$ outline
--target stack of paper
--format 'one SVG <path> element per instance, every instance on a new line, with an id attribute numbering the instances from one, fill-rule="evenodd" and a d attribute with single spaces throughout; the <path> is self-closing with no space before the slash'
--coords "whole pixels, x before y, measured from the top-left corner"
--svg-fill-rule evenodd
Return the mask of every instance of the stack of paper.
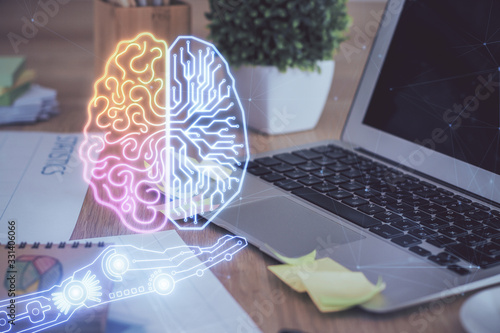
<path id="1" fill-rule="evenodd" d="M 9 106 L 0 106 L 0 124 L 6 124 L 32 122 L 49 119 L 50 117 L 59 113 L 59 106 L 56 99 L 57 93 L 55 90 L 42 87 L 36 84 L 32 84 L 29 89 L 22 96 L 15 100 L 13 104 Z"/>

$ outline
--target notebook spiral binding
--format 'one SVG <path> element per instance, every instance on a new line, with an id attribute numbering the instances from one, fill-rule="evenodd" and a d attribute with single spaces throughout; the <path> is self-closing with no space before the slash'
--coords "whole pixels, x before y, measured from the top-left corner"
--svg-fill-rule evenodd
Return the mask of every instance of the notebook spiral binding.
<path id="1" fill-rule="evenodd" d="M 95 243 L 89 242 L 81 243 L 77 241 L 76 241 L 68 243 L 66 242 L 61 242 L 56 246 L 61 249 L 68 248 L 78 248 L 80 245 L 85 247 L 86 248 L 90 248 L 94 246 L 100 247 L 104 247 L 106 243 L 102 242 L 99 242 Z M 52 242 L 47 242 L 44 246 L 43 244 L 42 246 L 40 242 L 36 242 L 30 245 L 25 242 L 20 242 L 22 243 L 16 244 L 17 248 L 21 249 L 28 248 L 36 249 L 41 248 L 50 249 L 54 246 L 55 247 L 54 243 Z M 10 246 L 7 244 L 4 245 L 6 249 Z"/>

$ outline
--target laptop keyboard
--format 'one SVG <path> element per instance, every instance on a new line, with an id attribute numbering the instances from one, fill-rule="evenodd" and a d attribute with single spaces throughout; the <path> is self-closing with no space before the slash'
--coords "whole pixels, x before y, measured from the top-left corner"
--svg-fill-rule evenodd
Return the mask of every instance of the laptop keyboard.
<path id="1" fill-rule="evenodd" d="M 256 159 L 248 164 L 248 172 L 357 225 L 383 238 L 454 272 L 461 275 L 470 274 L 469 265 L 486 269 L 500 264 L 500 212 L 415 177 L 334 145 L 326 145 Z M 426 243 L 440 249 L 434 252 L 421 246 Z M 467 265 L 460 264 L 460 259 L 468 263 Z"/>

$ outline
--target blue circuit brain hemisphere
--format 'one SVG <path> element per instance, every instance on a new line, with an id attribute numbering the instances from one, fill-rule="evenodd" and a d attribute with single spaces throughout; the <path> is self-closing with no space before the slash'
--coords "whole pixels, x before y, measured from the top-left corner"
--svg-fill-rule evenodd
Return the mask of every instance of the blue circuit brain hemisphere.
<path id="1" fill-rule="evenodd" d="M 234 80 L 225 61 L 214 47 L 210 44 L 192 37 L 180 37 L 170 48 L 170 119 L 167 125 L 167 133 L 170 133 L 170 186 L 172 193 L 172 199 L 167 205 L 166 210 L 173 221 L 190 217 L 195 218 L 196 214 L 221 209 L 236 195 L 240 188 L 242 173 L 237 171 L 237 165 L 248 158 L 245 129 L 240 126 L 239 122 L 242 118 L 243 111 L 234 86 Z"/>

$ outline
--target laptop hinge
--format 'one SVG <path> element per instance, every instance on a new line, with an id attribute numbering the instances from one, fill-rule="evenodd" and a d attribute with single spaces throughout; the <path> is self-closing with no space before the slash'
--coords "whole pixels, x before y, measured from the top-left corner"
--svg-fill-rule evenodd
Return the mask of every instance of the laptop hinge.
<path id="1" fill-rule="evenodd" d="M 500 208 L 500 204 L 476 194 L 471 192 L 428 175 L 414 169 L 398 163 L 374 153 L 360 147 L 354 148 L 354 150 L 370 156 L 398 168 L 414 174 L 418 176 L 439 184 L 443 186 L 471 197 L 489 204 L 498 208 Z"/>

